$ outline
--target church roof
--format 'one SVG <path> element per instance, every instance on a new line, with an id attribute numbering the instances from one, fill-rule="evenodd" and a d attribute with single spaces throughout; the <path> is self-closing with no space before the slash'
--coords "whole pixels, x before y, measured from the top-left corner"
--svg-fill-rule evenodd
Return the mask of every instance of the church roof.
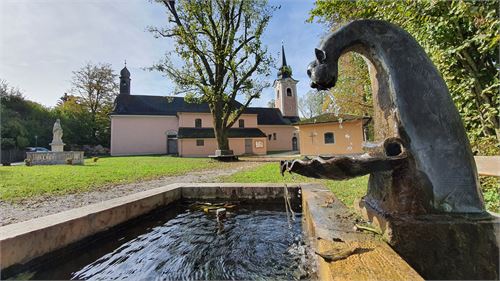
<path id="1" fill-rule="evenodd" d="M 210 111 L 207 103 L 189 103 L 185 101 L 183 97 L 161 96 L 133 95 L 123 95 L 121 94 L 116 97 L 114 108 L 110 115 L 155 115 L 176 116 L 178 112 L 209 113 Z M 282 116 L 281 111 L 277 108 L 249 107 L 243 112 L 246 114 L 257 114 L 257 119 L 258 125 L 291 125 L 294 121 Z M 237 102 L 236 107 L 242 106 L 242 104 Z"/>
<path id="2" fill-rule="evenodd" d="M 250 107 L 244 112 L 247 113 L 252 113 L 257 114 L 257 121 L 258 125 L 290 125 L 293 123 L 289 118 L 283 117 L 281 111 L 277 108 L 254 107 Z"/>
<path id="3" fill-rule="evenodd" d="M 178 133 L 177 137 L 180 139 L 195 138 L 199 139 L 202 138 L 215 138 L 214 129 L 212 128 L 190 128 L 182 127 L 178 129 Z M 256 128 L 230 128 L 228 132 L 228 138 L 249 138 L 262 137 L 266 137 L 266 134 L 261 131 L 260 129 Z"/>

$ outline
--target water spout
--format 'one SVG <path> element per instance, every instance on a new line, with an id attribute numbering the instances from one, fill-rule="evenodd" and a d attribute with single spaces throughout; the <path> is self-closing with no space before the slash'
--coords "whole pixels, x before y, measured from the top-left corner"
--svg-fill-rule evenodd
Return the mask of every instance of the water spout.
<path id="1" fill-rule="evenodd" d="M 307 158 L 303 160 L 281 161 L 281 173 L 283 176 L 285 171 L 292 173 L 296 173 L 307 177 L 328 179 L 339 180 L 343 180 L 365 175 L 371 173 L 392 170 L 401 165 L 405 162 L 408 156 L 402 141 L 397 138 L 390 138 L 379 144 L 368 144 L 369 148 L 367 152 L 361 155 L 324 157 L 320 156 L 316 158 L 312 159 Z"/>

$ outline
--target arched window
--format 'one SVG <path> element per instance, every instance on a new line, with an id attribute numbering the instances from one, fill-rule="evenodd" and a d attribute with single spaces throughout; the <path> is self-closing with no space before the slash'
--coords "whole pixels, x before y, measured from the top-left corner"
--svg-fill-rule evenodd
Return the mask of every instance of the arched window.
<path id="1" fill-rule="evenodd" d="M 279 99 L 280 95 L 280 93 L 278 89 L 277 91 L 277 99 Z"/>
<path id="2" fill-rule="evenodd" d="M 292 96 L 292 92 L 290 88 L 287 88 L 287 96 Z"/>
<path id="3" fill-rule="evenodd" d="M 328 132 L 324 134 L 324 143 L 327 144 L 334 144 L 335 142 L 334 133 L 332 132 Z"/>
<path id="4" fill-rule="evenodd" d="M 195 120 L 195 128 L 201 128 L 202 126 L 202 119 L 198 118 L 196 119 Z"/>

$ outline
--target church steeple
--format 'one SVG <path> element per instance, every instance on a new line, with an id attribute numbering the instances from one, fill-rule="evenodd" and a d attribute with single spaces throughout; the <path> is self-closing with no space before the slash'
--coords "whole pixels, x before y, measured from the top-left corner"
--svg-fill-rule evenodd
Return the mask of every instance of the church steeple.
<path id="1" fill-rule="evenodd" d="M 283 42 L 282 43 L 282 53 L 281 51 L 282 57 L 282 64 L 278 72 L 278 78 L 281 79 L 287 78 L 291 78 L 292 74 L 292 70 L 290 66 L 287 65 L 284 47 Z"/>
<path id="2" fill-rule="evenodd" d="M 126 62 L 125 60 L 125 65 L 123 69 L 121 70 L 120 75 L 120 94 L 125 94 L 130 95 L 130 81 L 131 81 L 130 77 L 130 73 L 126 66 Z"/>
<path id="3" fill-rule="evenodd" d="M 278 72 L 278 79 L 274 81 L 274 86 L 276 94 L 275 99 L 275 107 L 280 109 L 282 115 L 286 117 L 293 118 L 298 117 L 298 108 L 297 89 L 296 85 L 298 81 L 292 78 L 292 71 L 291 67 L 287 65 L 284 46 L 282 41 L 282 52 L 281 50 L 282 61 L 281 66 Z"/>

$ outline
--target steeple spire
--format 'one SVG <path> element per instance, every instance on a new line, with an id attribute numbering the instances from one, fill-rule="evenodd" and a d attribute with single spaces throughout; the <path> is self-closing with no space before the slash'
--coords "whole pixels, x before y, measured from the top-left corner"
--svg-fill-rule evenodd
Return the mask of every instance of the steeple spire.
<path id="1" fill-rule="evenodd" d="M 282 40 L 282 68 L 286 66 L 287 66 L 285 52 L 283 42 Z"/>
<path id="2" fill-rule="evenodd" d="M 278 78 L 281 79 L 287 78 L 291 78 L 292 72 L 291 67 L 290 67 L 287 65 L 285 53 L 283 41 L 282 42 L 282 49 L 281 53 L 282 57 L 282 64 L 278 72 Z"/>

